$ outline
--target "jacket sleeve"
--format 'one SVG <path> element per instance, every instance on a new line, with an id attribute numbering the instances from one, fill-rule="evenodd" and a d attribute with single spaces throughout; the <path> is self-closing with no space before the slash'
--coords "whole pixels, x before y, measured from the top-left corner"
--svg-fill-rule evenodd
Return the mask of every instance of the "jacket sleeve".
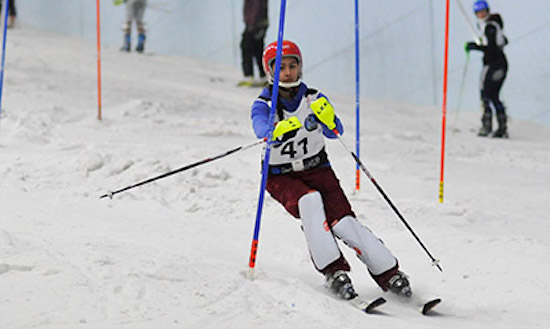
<path id="1" fill-rule="evenodd" d="M 494 51 L 498 51 L 498 45 L 497 47 L 496 37 L 497 31 L 495 27 L 489 24 L 485 27 L 485 29 L 484 33 L 487 40 L 487 45 L 479 45 L 472 43 L 471 44 L 470 48 L 474 50 L 478 50 L 483 52 L 487 54 L 489 52 Z"/>
<path id="2" fill-rule="evenodd" d="M 485 46 L 483 50 L 486 56 L 489 58 L 493 59 L 497 57 L 500 51 L 500 49 L 497 44 L 497 31 L 496 27 L 493 26 L 488 24 L 485 29 L 485 33 L 487 40 L 487 46 Z"/>
<path id="3" fill-rule="evenodd" d="M 269 130 L 268 121 L 269 123 L 269 118 L 270 108 L 268 104 L 265 100 L 259 98 L 252 104 L 251 116 L 253 128 L 255 133 L 258 138 L 263 138 L 267 137 Z"/>

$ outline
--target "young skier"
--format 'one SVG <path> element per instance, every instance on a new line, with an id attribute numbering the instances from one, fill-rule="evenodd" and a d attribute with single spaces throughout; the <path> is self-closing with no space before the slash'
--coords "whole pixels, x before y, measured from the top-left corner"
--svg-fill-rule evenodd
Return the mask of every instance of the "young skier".
<path id="1" fill-rule="evenodd" d="M 138 43 L 135 51 L 140 52 L 140 53 L 144 51 L 144 46 L 146 37 L 145 32 L 145 28 L 143 20 L 145 9 L 147 5 L 147 0 L 124 0 L 126 3 L 126 21 L 123 28 L 124 34 L 124 43 L 121 49 L 123 51 L 131 51 L 131 39 L 132 21 L 136 21 L 136 26 L 138 33 Z"/>
<path id="2" fill-rule="evenodd" d="M 483 62 L 484 66 L 481 74 L 480 87 L 481 96 L 484 112 L 482 118 L 482 126 L 478 134 L 480 136 L 488 136 L 492 131 L 492 115 L 491 102 L 495 108 L 498 125 L 498 129 L 492 133 L 492 137 L 501 138 L 508 138 L 507 125 L 507 118 L 504 105 L 500 99 L 499 94 L 507 74 L 508 64 L 503 48 L 508 42 L 503 33 L 503 21 L 499 14 L 490 14 L 490 9 L 488 3 L 483 0 L 477 0 L 473 6 L 473 10 L 479 22 L 479 26 L 483 34 L 479 45 L 473 42 L 468 42 L 465 47 L 466 51 L 477 50 L 484 52 Z"/>
<path id="3" fill-rule="evenodd" d="M 398 261 L 384 244 L 365 226 L 359 222 L 331 167 L 325 148 L 324 137 L 334 138 L 343 133 L 343 126 L 326 96 L 318 91 L 307 87 L 302 81 L 302 71 L 303 63 L 301 53 L 297 45 L 290 41 L 283 41 L 277 109 L 266 190 L 292 215 L 300 220 L 313 264 L 317 270 L 325 276 L 327 287 L 335 294 L 344 299 L 351 299 L 357 296 L 349 276 L 350 266 L 339 249 L 336 239 L 340 239 L 349 247 L 355 250 L 359 258 L 366 266 L 370 274 L 381 288 L 385 291 L 389 290 L 399 295 L 408 296 L 412 294 L 408 279 L 399 269 Z M 268 45 L 263 53 L 263 64 L 269 84 L 254 102 L 252 106 L 251 117 L 255 133 L 258 138 L 266 138 L 270 129 L 268 122 L 271 105 L 271 97 L 277 42 Z"/>

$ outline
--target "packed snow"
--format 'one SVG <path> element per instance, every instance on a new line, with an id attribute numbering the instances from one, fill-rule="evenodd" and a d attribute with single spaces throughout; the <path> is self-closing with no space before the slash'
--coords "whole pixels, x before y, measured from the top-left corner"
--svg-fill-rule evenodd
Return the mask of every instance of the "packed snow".
<path id="1" fill-rule="evenodd" d="M 550 318 L 546 303 L 550 294 L 550 219 L 548 201 L 550 197 L 550 129 L 532 122 L 511 120 L 509 140 L 476 137 L 478 114 L 448 112 L 444 203 L 438 202 L 441 120 L 440 108 L 362 99 L 361 159 L 435 257 L 440 259 L 444 272 L 440 273 L 364 175 L 360 192 L 354 192 L 355 164 L 349 153 L 336 141 L 328 141 L 329 157 L 361 221 L 375 231 L 398 257 L 403 270 L 410 276 L 414 293 L 422 298 L 441 297 L 443 302 L 432 316 L 425 316 L 380 291 L 351 250 L 342 248 L 352 266 L 351 277 L 359 293 L 367 298 L 384 296 L 390 301 L 370 316 L 331 296 L 323 285 L 324 281 L 311 264 L 300 225 L 268 196 L 265 202 L 254 281 L 246 276 L 259 193 L 261 147 L 253 148 L 102 200 L 102 194 L 256 141 L 249 118 L 250 105 L 260 90 L 236 88 L 241 72 L 231 67 L 188 58 L 120 53 L 117 49 L 104 49 L 102 58 L 103 96 L 102 121 L 97 120 L 97 86 L 95 44 L 19 26 L 9 33 L 0 129 L 0 328 L 12 329 L 33 328 L 367 328 L 546 328 Z M 344 139 L 354 145 L 354 99 L 326 91 L 347 129 Z"/>

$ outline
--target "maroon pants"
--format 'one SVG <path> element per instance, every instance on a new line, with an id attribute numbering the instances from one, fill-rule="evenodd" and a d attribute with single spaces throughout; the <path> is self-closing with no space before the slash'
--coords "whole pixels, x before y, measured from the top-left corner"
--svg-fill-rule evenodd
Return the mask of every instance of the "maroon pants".
<path id="1" fill-rule="evenodd" d="M 343 191 L 331 167 L 319 167 L 309 170 L 279 175 L 274 175 L 270 174 L 268 177 L 266 188 L 270 195 L 284 206 L 286 210 L 296 218 L 300 218 L 298 203 L 299 199 L 304 195 L 313 191 L 317 191 L 321 194 L 327 218 L 327 223 L 332 227 L 342 218 L 347 215 L 355 217 L 355 215 L 348 200 Z M 323 269 L 316 269 L 324 274 L 332 273 L 338 270 L 350 271 L 350 267 L 341 253 L 341 257 Z"/>
<path id="2" fill-rule="evenodd" d="M 347 215 L 355 217 L 355 215 L 348 200 L 343 191 L 331 167 L 319 167 L 310 170 L 279 175 L 269 174 L 266 187 L 270 195 L 284 206 L 286 210 L 296 218 L 300 218 L 298 203 L 299 199 L 304 195 L 313 191 L 317 191 L 321 194 L 327 218 L 327 222 L 332 227 L 342 218 Z M 323 269 L 316 269 L 325 275 L 339 270 L 350 271 L 350 266 L 341 253 L 341 257 Z M 386 291 L 388 287 L 388 280 L 397 273 L 399 267 L 397 266 L 379 275 L 371 275 L 381 288 Z"/>
<path id="3" fill-rule="evenodd" d="M 317 191 L 321 194 L 328 222 L 332 228 L 340 219 L 347 215 L 355 217 L 355 215 L 348 200 L 341 187 L 338 180 L 331 167 L 319 167 L 309 170 L 279 175 L 269 174 L 266 188 L 270 195 L 284 206 L 286 210 L 296 218 L 300 218 L 298 206 L 298 200 L 304 195 L 313 191 Z"/>

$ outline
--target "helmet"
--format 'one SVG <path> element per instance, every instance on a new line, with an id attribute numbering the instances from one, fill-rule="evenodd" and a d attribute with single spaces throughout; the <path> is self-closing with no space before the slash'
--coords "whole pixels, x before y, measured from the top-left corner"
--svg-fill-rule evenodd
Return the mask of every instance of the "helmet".
<path id="1" fill-rule="evenodd" d="M 294 87 L 298 86 L 301 82 L 302 70 L 302 56 L 300 50 L 296 44 L 292 41 L 284 40 L 282 50 L 282 57 L 291 57 L 296 58 L 299 66 L 298 80 L 294 82 L 287 83 L 279 82 L 279 86 L 288 88 L 289 87 Z M 263 68 L 270 84 L 273 84 L 274 80 L 274 75 L 273 64 L 276 58 L 277 48 L 277 42 L 273 42 L 268 45 L 264 50 L 263 55 Z"/>
<path id="2" fill-rule="evenodd" d="M 476 13 L 483 10 L 489 10 L 489 6 L 487 2 L 488 1 L 482 0 L 478 0 L 474 3 L 473 8 L 474 13 Z"/>

